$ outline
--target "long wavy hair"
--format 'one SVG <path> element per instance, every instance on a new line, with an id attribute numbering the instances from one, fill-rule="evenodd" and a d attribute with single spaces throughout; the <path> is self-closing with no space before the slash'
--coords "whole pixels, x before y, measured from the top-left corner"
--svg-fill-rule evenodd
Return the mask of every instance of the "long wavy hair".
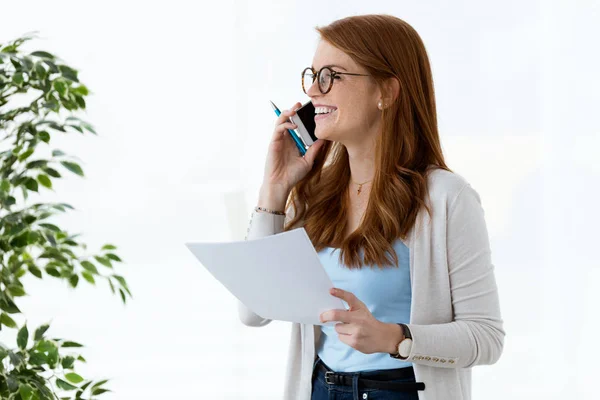
<path id="1" fill-rule="evenodd" d="M 399 259 L 392 245 L 397 238 L 406 239 L 422 206 L 431 215 L 431 210 L 424 200 L 428 192 L 427 173 L 433 168 L 440 168 L 452 172 L 445 164 L 438 133 L 434 90 L 430 65 L 425 47 L 418 33 L 406 22 L 396 17 L 386 14 L 353 16 L 338 20 L 324 27 L 315 27 L 323 39 L 347 54 L 372 75 L 385 96 L 384 82 L 390 78 L 396 78 L 400 84 L 399 96 L 381 112 L 381 131 L 376 140 L 375 151 L 375 173 L 365 213 L 358 229 L 345 238 L 349 206 L 348 189 L 350 178 L 349 157 L 346 147 L 339 143 L 327 141 L 319 153 L 310 172 L 292 188 L 285 207 L 293 217 L 286 222 L 284 230 L 293 229 L 301 221 L 316 251 L 331 247 L 340 249 L 339 262 L 351 269 L 360 268 L 364 265 L 376 265 L 380 268 L 397 267 Z M 359 256 L 362 248 L 364 259 Z"/>

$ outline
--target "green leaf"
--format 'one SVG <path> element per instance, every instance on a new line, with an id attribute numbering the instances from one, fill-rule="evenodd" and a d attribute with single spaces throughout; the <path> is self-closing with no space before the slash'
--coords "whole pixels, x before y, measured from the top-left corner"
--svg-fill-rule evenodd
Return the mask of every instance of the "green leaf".
<path id="1" fill-rule="evenodd" d="M 52 156 L 55 157 L 65 156 L 67 154 L 62 151 L 57 149 L 52 151 Z"/>
<path id="2" fill-rule="evenodd" d="M 67 91 L 67 87 L 65 83 L 63 81 L 59 80 L 55 80 L 53 83 L 53 85 L 57 92 L 62 96 L 64 96 L 65 95 Z"/>
<path id="3" fill-rule="evenodd" d="M 80 263 L 84 269 L 91 272 L 95 274 L 99 274 L 99 273 L 95 265 L 92 263 L 88 261 L 81 261 Z"/>
<path id="4" fill-rule="evenodd" d="M 6 312 L 12 314 L 21 313 L 21 312 L 14 302 L 7 296 L 4 293 L 0 292 L 0 309 L 1 309 Z"/>
<path id="5" fill-rule="evenodd" d="M 58 361 L 58 347 L 54 347 L 48 351 L 47 361 L 50 368 L 50 369 L 54 369 Z"/>
<path id="6" fill-rule="evenodd" d="M 84 133 L 82 128 L 78 126 L 74 125 L 68 125 L 68 126 L 77 131 L 81 133 Z"/>
<path id="7" fill-rule="evenodd" d="M 43 80 L 46 78 L 47 74 L 47 72 L 42 63 L 38 62 L 36 62 L 34 68 L 35 71 L 39 80 Z"/>
<path id="8" fill-rule="evenodd" d="M 35 51 L 30 54 L 33 56 L 50 59 L 51 60 L 55 59 L 55 55 L 54 57 L 52 54 L 45 51 Z"/>
<path id="9" fill-rule="evenodd" d="M 82 96 L 86 96 L 90 93 L 89 92 L 88 88 L 84 85 L 79 85 L 78 87 L 72 88 L 71 92 Z"/>
<path id="10" fill-rule="evenodd" d="M 28 169 L 30 169 L 44 167 L 47 165 L 48 161 L 49 160 L 35 160 L 27 163 L 25 168 Z"/>
<path id="11" fill-rule="evenodd" d="M 16 392 L 18 389 L 18 381 L 12 377 L 11 376 L 7 376 L 5 381 L 9 391 L 12 392 Z"/>
<path id="12" fill-rule="evenodd" d="M 63 76 L 64 77 L 70 80 L 75 82 L 79 82 L 77 75 L 77 71 L 74 69 L 65 65 L 61 65 L 58 67 Z"/>
<path id="13" fill-rule="evenodd" d="M 75 274 L 74 274 L 69 278 L 69 282 L 72 287 L 75 288 L 77 287 L 79 280 L 79 276 Z"/>
<path id="14" fill-rule="evenodd" d="M 106 380 L 102 380 L 95 383 L 91 388 L 92 390 L 100 387 L 105 384 L 109 381 L 107 378 Z"/>
<path id="15" fill-rule="evenodd" d="M 75 359 L 75 358 L 71 356 L 67 356 L 62 360 L 61 364 L 64 369 L 72 369 L 74 365 Z"/>
<path id="16" fill-rule="evenodd" d="M 84 176 L 83 170 L 81 168 L 77 163 L 65 161 L 61 161 L 61 163 L 65 168 L 74 173 L 80 176 Z"/>
<path id="17" fill-rule="evenodd" d="M 59 71 L 59 70 L 55 63 L 49 60 L 45 59 L 43 62 L 48 66 L 51 73 L 58 73 Z"/>
<path id="18" fill-rule="evenodd" d="M 53 129 L 62 132 L 67 132 L 63 126 L 55 122 L 52 121 L 48 123 L 48 126 Z"/>
<path id="19" fill-rule="evenodd" d="M 45 333 L 49 328 L 49 324 L 43 324 L 36 329 L 34 336 L 34 341 L 40 341 L 43 337 Z"/>
<path id="20" fill-rule="evenodd" d="M 18 248 L 22 248 L 28 244 L 28 238 L 29 232 L 24 232 L 24 233 L 16 237 L 10 242 L 11 246 Z"/>
<path id="21" fill-rule="evenodd" d="M 112 264 L 109 259 L 99 256 L 94 256 L 95 259 L 101 264 L 109 268 L 112 268 Z"/>
<path id="22" fill-rule="evenodd" d="M 40 365 L 40 366 L 45 364 L 48 362 L 47 359 L 46 355 L 44 353 L 36 352 L 32 352 L 34 353 L 30 353 L 29 359 L 29 363 L 32 365 Z"/>
<path id="23" fill-rule="evenodd" d="M 116 246 L 109 244 L 107 244 L 102 247 L 102 250 L 116 250 L 117 248 Z"/>
<path id="24" fill-rule="evenodd" d="M 39 188 L 38 184 L 36 180 L 32 178 L 29 178 L 25 183 L 25 187 L 30 190 L 36 192 L 38 192 L 38 188 Z"/>
<path id="25" fill-rule="evenodd" d="M 92 390 L 92 395 L 98 395 L 102 394 L 106 392 L 110 392 L 110 390 L 108 389 L 102 388 L 99 388 Z"/>
<path id="26" fill-rule="evenodd" d="M 48 352 L 52 351 L 57 347 L 55 343 L 50 340 L 42 340 L 37 343 L 36 347 L 35 347 L 37 351 L 44 352 Z"/>
<path id="27" fill-rule="evenodd" d="M 67 391 L 77 389 L 77 387 L 59 378 L 56 378 L 56 386 L 59 388 Z"/>
<path id="28" fill-rule="evenodd" d="M 130 295 L 131 297 L 131 294 L 128 288 L 127 284 L 125 280 L 122 276 L 117 275 L 113 275 L 113 276 L 120 284 Z"/>
<path id="29" fill-rule="evenodd" d="M 86 107 L 86 103 L 84 98 L 80 96 L 76 96 L 76 98 L 75 99 L 77 104 L 80 108 L 85 109 Z M 89 128 L 85 126 L 83 127 L 89 130 L 89 131 L 95 134 L 95 131 L 92 129 L 88 129 Z"/>
<path id="30" fill-rule="evenodd" d="M 95 280 L 91 273 L 90 273 L 86 271 L 82 271 L 81 274 L 83 278 L 87 281 L 92 284 L 95 284 Z"/>
<path id="31" fill-rule="evenodd" d="M 50 134 L 46 131 L 40 131 L 42 132 L 38 132 L 38 136 L 40 139 L 41 140 L 45 142 L 45 143 L 49 143 L 50 139 Z"/>
<path id="32" fill-rule="evenodd" d="M 19 387 L 19 392 L 21 399 L 22 400 L 31 400 L 33 396 L 33 388 L 27 384 L 25 383 L 21 383 Z"/>
<path id="33" fill-rule="evenodd" d="M 125 305 L 126 303 L 126 296 L 123 290 L 124 289 L 119 289 L 119 292 L 122 300 Z"/>
<path id="34" fill-rule="evenodd" d="M 14 297 L 19 297 L 24 296 L 27 294 L 22 286 L 9 285 L 8 288 L 9 293 Z"/>
<path id="35" fill-rule="evenodd" d="M 27 74 L 30 74 L 32 71 L 34 67 L 34 63 L 31 57 L 27 56 L 24 56 L 21 60 L 23 66 L 26 71 Z"/>
<path id="36" fill-rule="evenodd" d="M 9 181 L 3 178 L 0 184 L 0 190 L 2 190 L 4 192 L 9 192 L 11 186 Z"/>
<path id="37" fill-rule="evenodd" d="M 61 232 L 61 229 L 57 226 L 52 224 L 46 223 L 42 223 L 38 225 L 55 232 Z"/>
<path id="38" fill-rule="evenodd" d="M 52 183 L 50 179 L 47 175 L 43 174 L 39 174 L 37 179 L 44 187 L 48 188 L 52 188 Z"/>
<path id="39" fill-rule="evenodd" d="M 23 84 L 24 82 L 24 73 L 22 72 L 16 72 L 13 76 L 12 80 L 14 84 L 19 85 Z"/>
<path id="40" fill-rule="evenodd" d="M 44 168 L 44 171 L 49 175 L 55 178 L 60 178 L 61 176 L 59 172 L 52 168 Z"/>
<path id="41" fill-rule="evenodd" d="M 64 348 L 82 347 L 84 346 L 76 342 L 70 341 L 66 341 L 60 346 Z"/>
<path id="42" fill-rule="evenodd" d="M 16 367 L 21 366 L 19 365 L 23 362 L 24 358 L 21 352 L 14 353 L 14 352 L 9 350 L 8 353 L 10 360 L 11 363 Z"/>
<path id="43" fill-rule="evenodd" d="M 14 320 L 5 313 L 3 311 L 0 315 L 0 324 L 2 324 L 10 328 L 16 328 L 17 326 Z"/>
<path id="44" fill-rule="evenodd" d="M 122 261 L 117 255 L 110 253 L 108 253 L 104 256 L 110 259 L 118 262 L 122 262 Z"/>
<path id="45" fill-rule="evenodd" d="M 73 372 L 65 374 L 65 378 L 70 382 L 75 384 L 79 383 L 83 381 L 83 378 L 79 375 Z"/>
<path id="46" fill-rule="evenodd" d="M 46 272 L 49 275 L 55 277 L 60 278 L 61 276 L 60 272 L 54 267 L 52 266 L 46 266 L 45 268 Z"/>
<path id="47" fill-rule="evenodd" d="M 40 279 L 42 279 L 42 273 L 40 269 L 34 265 L 29 265 L 28 268 L 29 271 L 36 277 Z"/>
<path id="48" fill-rule="evenodd" d="M 26 348 L 29 336 L 29 333 L 26 324 L 19 330 L 17 337 L 17 343 L 19 347 L 19 348 L 24 349 Z"/>
<path id="49" fill-rule="evenodd" d="M 21 64 L 19 60 L 12 57 L 10 59 L 11 63 L 14 67 L 16 71 L 22 70 L 22 68 Z"/>
<path id="50" fill-rule="evenodd" d="M 82 122 L 82 124 L 81 124 L 85 129 L 94 134 L 97 134 L 93 126 L 88 123 Z"/>
<path id="51" fill-rule="evenodd" d="M 35 149 L 36 148 L 29 148 L 29 149 L 25 151 L 25 152 L 18 156 L 18 160 L 21 161 L 25 160 L 26 159 L 34 153 Z"/>

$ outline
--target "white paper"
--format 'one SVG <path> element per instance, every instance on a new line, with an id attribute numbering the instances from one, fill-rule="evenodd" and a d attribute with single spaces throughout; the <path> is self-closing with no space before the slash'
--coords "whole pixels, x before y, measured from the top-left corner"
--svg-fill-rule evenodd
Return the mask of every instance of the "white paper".
<path id="1" fill-rule="evenodd" d="M 206 269 L 249 309 L 263 318 L 317 325 L 333 326 L 338 322 L 330 321 L 324 324 L 319 321 L 319 317 L 322 312 L 333 309 L 347 309 L 344 302 L 328 293 L 333 286 L 304 228 L 299 228 L 293 230 L 253 240 L 219 243 L 210 242 L 186 243 L 186 245 Z"/>

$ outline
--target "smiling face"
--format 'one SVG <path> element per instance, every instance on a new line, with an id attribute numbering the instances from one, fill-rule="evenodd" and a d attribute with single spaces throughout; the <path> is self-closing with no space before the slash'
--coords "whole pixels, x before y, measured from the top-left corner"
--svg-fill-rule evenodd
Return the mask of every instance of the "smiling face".
<path id="1" fill-rule="evenodd" d="M 315 134 L 317 138 L 339 142 L 345 145 L 352 144 L 359 144 L 367 140 L 371 140 L 378 131 L 381 112 L 377 106 L 381 93 L 372 77 L 368 76 L 339 75 L 334 79 L 332 89 L 326 94 L 322 94 L 319 89 L 317 80 L 307 89 L 307 93 L 318 112 L 320 106 L 337 108 L 332 113 L 321 115 L 317 114 L 315 120 L 316 125 Z M 335 72 L 364 74 L 368 75 L 367 71 L 356 63 L 345 53 L 324 40 L 320 40 L 313 59 L 312 66 L 317 73 L 323 66 L 330 66 Z"/>

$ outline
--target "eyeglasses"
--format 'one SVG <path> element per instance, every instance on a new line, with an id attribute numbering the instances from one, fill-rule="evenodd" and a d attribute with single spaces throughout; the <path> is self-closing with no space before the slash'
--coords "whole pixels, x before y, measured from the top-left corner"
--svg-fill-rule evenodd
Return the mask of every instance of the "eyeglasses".
<path id="1" fill-rule="evenodd" d="M 324 94 L 328 93 L 332 88 L 334 79 L 341 79 L 336 76 L 339 75 L 370 76 L 365 74 L 347 73 L 339 72 L 335 71 L 329 67 L 324 67 L 320 69 L 318 73 L 311 67 L 308 67 L 303 70 L 302 75 L 302 87 L 305 94 L 308 94 L 307 90 L 311 87 L 315 80 L 315 78 L 318 78 L 318 86 L 321 93 Z"/>

